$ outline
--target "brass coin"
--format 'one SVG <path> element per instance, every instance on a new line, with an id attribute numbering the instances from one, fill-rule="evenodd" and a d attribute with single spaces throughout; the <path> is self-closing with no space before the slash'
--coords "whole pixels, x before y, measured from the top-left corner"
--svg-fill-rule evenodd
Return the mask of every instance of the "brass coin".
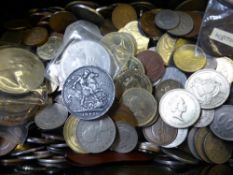
<path id="1" fill-rule="evenodd" d="M 166 145 L 170 144 L 171 143 L 174 141 L 177 135 L 178 129 L 170 126 L 163 122 L 163 120 L 159 117 L 155 123 L 152 126 L 143 128 L 143 134 L 144 136 L 148 141 L 153 143 L 159 146 Z"/>
<path id="2" fill-rule="evenodd" d="M 210 132 L 209 132 L 205 138 L 204 145 L 204 149 L 207 156 L 210 161 L 217 164 L 222 164 L 226 162 L 231 158 L 232 150 L 232 146 L 231 144 L 224 141 L 218 138 Z"/>
<path id="3" fill-rule="evenodd" d="M 39 46 L 44 44 L 48 39 L 48 32 L 45 28 L 39 27 L 34 27 L 34 28 L 27 30 L 25 34 L 23 42 L 25 45 L 32 46 Z"/>
<path id="4" fill-rule="evenodd" d="M 129 22 L 129 23 L 125 25 L 125 27 L 120 29 L 119 32 L 125 32 L 130 34 L 134 37 L 137 44 L 137 53 L 141 52 L 145 50 L 147 50 L 149 42 L 149 38 L 148 38 L 141 33 L 139 29 L 138 22 L 139 21 L 133 21 Z"/>
<path id="5" fill-rule="evenodd" d="M 135 10 L 131 5 L 127 4 L 118 4 L 114 9 L 112 13 L 112 21 L 114 25 L 117 29 L 119 29 L 123 27 L 128 23 L 132 21 L 137 20 L 137 15 Z"/>
<path id="6" fill-rule="evenodd" d="M 76 18 L 72 13 L 65 11 L 61 11 L 54 13 L 51 17 L 49 23 L 52 30 L 56 32 L 64 32 L 64 31 L 68 25 L 75 21 L 76 19 Z"/>
<path id="7" fill-rule="evenodd" d="M 207 128 L 203 127 L 205 128 L 201 128 L 197 130 L 195 136 L 194 141 L 196 150 L 198 154 L 202 160 L 208 163 L 210 163 L 210 161 L 207 156 L 204 149 L 204 142 L 205 138 L 210 131 Z"/>
<path id="8" fill-rule="evenodd" d="M 159 28 L 157 28 L 157 27 L 154 23 L 154 19 L 155 15 L 159 12 L 159 9 L 154 10 L 148 11 L 144 13 L 143 14 L 140 19 L 140 25 L 142 29 L 149 37 L 155 39 L 153 40 L 157 40 L 161 35 L 162 34 Z"/>
<path id="9" fill-rule="evenodd" d="M 125 105 L 121 103 L 119 104 L 115 104 L 117 105 L 113 106 L 111 111 L 109 115 L 110 115 L 110 116 L 115 122 L 118 121 L 123 121 L 133 126 L 136 126 L 137 122 L 135 117 L 134 116 L 133 112 Z"/>
<path id="10" fill-rule="evenodd" d="M 66 120 L 66 121 L 63 128 L 63 134 L 65 141 L 67 144 L 74 152 L 82 154 L 86 154 L 87 152 L 79 145 L 76 135 L 76 130 L 79 119 L 77 117 L 71 116 Z"/>
<path id="11" fill-rule="evenodd" d="M 127 106 L 134 114 L 135 117 L 137 121 L 137 126 L 140 127 L 144 126 L 151 122 L 156 116 L 157 112 L 157 102 L 151 93 L 150 93 L 144 89 L 140 88 L 131 88 L 124 92 L 121 99 L 120 98 L 120 102 Z"/>
<path id="12" fill-rule="evenodd" d="M 181 38 L 180 38 L 178 39 L 177 40 L 175 46 L 176 49 L 178 49 L 178 48 L 183 46 L 187 44 L 191 44 L 189 40 Z"/>
<path id="13" fill-rule="evenodd" d="M 206 56 L 203 50 L 197 46 L 196 45 L 186 44 L 188 45 L 184 45 L 175 50 L 173 57 L 174 62 L 176 66 L 177 67 L 181 70 L 187 72 L 195 72 L 203 68 L 206 64 L 207 60 L 206 61 Z"/>
<path id="14" fill-rule="evenodd" d="M 116 97 L 119 98 L 120 98 L 123 93 L 128 89 L 133 88 L 144 88 L 150 93 L 152 93 L 152 85 L 148 77 L 144 74 L 140 72 L 132 70 L 128 70 L 121 73 L 117 76 L 115 80 L 116 92 Z"/>
<path id="15" fill-rule="evenodd" d="M 172 37 L 168 34 L 165 34 L 161 36 L 157 44 L 157 48 L 156 48 L 158 53 L 159 53 L 162 58 L 165 65 L 168 65 L 170 61 L 171 56 L 175 48 L 176 43 L 176 39 Z"/>

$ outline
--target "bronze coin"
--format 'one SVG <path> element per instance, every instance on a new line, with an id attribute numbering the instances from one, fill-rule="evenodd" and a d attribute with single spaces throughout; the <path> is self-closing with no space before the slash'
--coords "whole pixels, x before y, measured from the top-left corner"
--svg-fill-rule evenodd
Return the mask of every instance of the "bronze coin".
<path id="1" fill-rule="evenodd" d="M 183 85 L 181 83 L 171 79 L 169 79 L 159 82 L 155 89 L 155 96 L 159 101 L 165 93 L 173 89 L 183 88 Z"/>
<path id="2" fill-rule="evenodd" d="M 118 29 L 122 28 L 123 27 L 128 23 L 132 21 L 138 20 L 137 19 L 137 15 L 135 10 L 131 5 L 127 4 L 118 4 L 114 9 L 112 13 L 112 21 L 114 26 Z"/>
<path id="3" fill-rule="evenodd" d="M 144 13 L 143 14 L 140 19 L 140 24 L 142 29 L 144 33 L 148 35 L 149 37 L 154 39 L 157 40 L 161 35 L 162 34 L 159 28 L 157 28 L 156 24 L 155 26 L 154 20 L 155 16 L 159 10 L 155 11 L 157 10 L 150 10 L 152 11 L 148 11 Z"/>
<path id="4" fill-rule="evenodd" d="M 112 111 L 111 109 L 109 116 L 116 122 L 117 121 L 123 121 L 133 126 L 136 126 L 137 124 L 136 118 L 134 116 L 133 112 L 126 106 L 122 103 L 118 103 L 120 104 L 116 104 L 112 107 Z"/>
<path id="5" fill-rule="evenodd" d="M 216 164 L 222 164 L 226 162 L 231 158 L 232 150 L 232 145 L 218 138 L 210 132 L 209 132 L 205 138 L 204 145 L 204 149 L 207 156 L 210 161 Z"/>
<path id="6" fill-rule="evenodd" d="M 184 36 L 184 37 L 191 38 L 197 38 L 197 37 L 199 33 L 202 22 L 202 16 L 201 12 L 195 11 L 188 11 L 190 12 L 185 12 L 187 13 L 192 17 L 194 24 L 194 26 L 191 32 Z"/>
<path id="7" fill-rule="evenodd" d="M 75 21 L 76 19 L 76 18 L 72 13 L 65 11 L 61 11 L 54 13 L 51 17 L 49 23 L 52 30 L 56 32 L 64 32 L 64 31 L 68 25 Z"/>
<path id="8" fill-rule="evenodd" d="M 116 32 L 117 30 L 114 25 L 113 25 L 111 20 L 105 19 L 104 21 L 100 26 L 100 30 L 102 35 L 105 35 L 112 32 Z"/>
<path id="9" fill-rule="evenodd" d="M 34 27 L 34 28 L 27 30 L 24 37 L 23 42 L 25 45 L 32 46 L 39 46 L 44 44 L 48 39 L 48 32 L 45 28 L 39 27 Z"/>
<path id="10" fill-rule="evenodd" d="M 146 73 L 146 74 L 150 79 L 153 82 L 155 82 L 161 78 L 165 72 L 165 69 L 163 61 L 161 57 L 158 53 L 152 51 L 146 50 L 147 51 L 140 52 L 137 56 L 138 59 L 143 63 Z"/>
<path id="11" fill-rule="evenodd" d="M 152 126 L 143 128 L 143 134 L 146 139 L 146 140 L 160 146 L 163 145 L 167 145 L 174 141 L 177 135 L 178 129 L 176 128 L 174 128 L 168 125 L 159 117 L 155 123 Z"/>
<path id="12" fill-rule="evenodd" d="M 203 128 L 201 128 L 197 130 L 195 136 L 194 141 L 196 150 L 198 154 L 202 160 L 208 163 L 210 163 L 210 161 L 206 155 L 205 151 L 204 150 L 204 142 L 205 138 L 210 131 L 205 127 Z"/>

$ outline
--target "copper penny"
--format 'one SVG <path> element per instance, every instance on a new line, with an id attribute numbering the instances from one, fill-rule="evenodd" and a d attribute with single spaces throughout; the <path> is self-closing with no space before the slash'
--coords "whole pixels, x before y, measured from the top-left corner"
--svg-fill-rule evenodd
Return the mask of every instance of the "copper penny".
<path id="1" fill-rule="evenodd" d="M 153 82 L 155 82 L 161 78 L 165 72 L 165 69 L 163 61 L 161 57 L 158 53 L 151 51 L 147 50 L 147 51 L 140 52 L 137 56 L 138 59 L 143 63 L 146 73 L 146 74 L 150 79 Z"/>
<path id="2" fill-rule="evenodd" d="M 217 164 L 222 164 L 226 162 L 231 158 L 232 150 L 232 145 L 218 138 L 210 132 L 209 132 L 205 138 L 204 145 L 204 149 L 207 156 L 210 161 Z"/>
<path id="3" fill-rule="evenodd" d="M 191 12 L 186 12 L 192 17 L 194 24 L 192 31 L 183 37 L 192 38 L 196 38 L 198 36 L 202 22 L 202 16 L 201 12 L 195 11 L 189 11 Z"/>
<path id="4" fill-rule="evenodd" d="M 177 135 L 178 129 L 176 128 L 174 128 L 168 125 L 159 117 L 158 119 L 152 126 L 143 128 L 143 134 L 144 136 L 148 141 L 160 146 L 161 145 L 167 145 L 174 141 Z"/>
<path id="5" fill-rule="evenodd" d="M 205 151 L 204 150 L 204 142 L 205 138 L 210 131 L 205 127 L 203 128 L 198 129 L 198 130 L 195 135 L 194 141 L 195 143 L 195 147 L 198 154 L 201 158 L 204 161 L 208 163 L 210 163 L 210 161 L 206 155 Z"/>
<path id="6" fill-rule="evenodd" d="M 45 28 L 39 27 L 34 27 L 34 28 L 27 30 L 25 34 L 24 39 L 23 41 L 25 45 L 32 46 L 39 46 L 44 44 L 48 39 L 48 32 Z"/>
<path id="7" fill-rule="evenodd" d="M 131 5 L 125 4 L 118 4 L 114 9 L 112 13 L 112 21 L 114 25 L 117 29 L 119 29 L 123 27 L 128 23 L 132 21 L 138 20 L 137 19 L 137 15 L 135 10 Z"/>
<path id="8" fill-rule="evenodd" d="M 155 9 L 157 10 L 146 11 L 148 12 L 143 13 L 143 14 L 140 19 L 140 24 L 143 31 L 151 38 L 156 39 L 154 40 L 158 39 L 161 35 L 162 34 L 159 28 L 157 28 L 156 24 L 155 26 L 154 20 L 155 16 L 159 10 Z"/>
<path id="9" fill-rule="evenodd" d="M 76 20 L 76 18 L 72 13 L 65 11 L 61 11 L 54 13 L 51 17 L 49 23 L 52 30 L 56 32 L 63 32 L 67 26 Z"/>

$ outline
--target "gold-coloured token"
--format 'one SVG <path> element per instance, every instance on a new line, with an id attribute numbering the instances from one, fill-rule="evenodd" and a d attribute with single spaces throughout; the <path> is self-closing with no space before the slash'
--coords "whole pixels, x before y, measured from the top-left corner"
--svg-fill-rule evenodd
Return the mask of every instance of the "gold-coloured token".
<path id="1" fill-rule="evenodd" d="M 131 34 L 135 39 L 137 43 L 137 53 L 141 52 L 145 50 L 147 50 L 149 42 L 149 38 L 145 37 L 147 36 L 142 35 L 139 29 L 138 25 L 138 21 L 132 21 L 125 25 L 126 26 L 122 28 L 118 31 L 121 32 L 125 32 Z"/>
<path id="2" fill-rule="evenodd" d="M 159 53 L 163 60 L 165 65 L 168 65 L 169 62 L 172 54 L 175 48 L 176 43 L 176 39 L 172 37 L 168 34 L 165 34 L 161 36 L 157 44 L 157 45 L 156 49 L 158 53 Z"/>
<path id="3" fill-rule="evenodd" d="M 144 89 L 142 88 L 131 88 L 124 92 L 121 99 L 120 98 L 120 103 L 122 103 L 125 105 L 133 112 L 137 122 L 137 126 L 140 127 L 146 126 L 148 124 L 152 121 L 153 121 L 154 117 L 156 117 L 157 111 L 157 102 L 153 95 Z"/>
<path id="4" fill-rule="evenodd" d="M 191 44 L 191 42 L 189 40 L 181 38 L 177 39 L 177 40 L 175 44 L 175 48 L 178 49 L 178 48 L 183 46 L 187 44 Z"/>
<path id="5" fill-rule="evenodd" d="M 207 61 L 206 56 L 203 50 L 197 46 L 196 45 L 188 44 L 186 45 L 184 45 L 175 50 L 173 57 L 174 62 L 176 66 L 177 67 L 183 71 L 186 72 L 195 72 L 201 69 L 205 66 Z"/>
<path id="6" fill-rule="evenodd" d="M 79 144 L 77 140 L 76 133 L 77 123 L 78 125 L 79 120 L 78 118 L 73 116 L 69 116 L 69 117 L 66 121 L 63 128 L 63 134 L 65 141 L 67 144 L 74 152 L 82 154 L 86 154 L 87 153 Z"/>

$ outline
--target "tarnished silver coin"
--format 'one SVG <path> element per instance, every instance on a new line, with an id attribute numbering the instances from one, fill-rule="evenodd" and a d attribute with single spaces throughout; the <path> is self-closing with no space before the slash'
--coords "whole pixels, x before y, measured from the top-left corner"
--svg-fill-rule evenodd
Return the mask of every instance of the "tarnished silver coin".
<path id="1" fill-rule="evenodd" d="M 161 81 L 168 80 L 166 79 L 171 79 L 181 83 L 183 85 L 185 85 L 185 83 L 187 79 L 186 75 L 182 72 L 176 68 L 174 67 L 167 67 L 165 71 L 165 74 L 163 76 Z"/>
<path id="2" fill-rule="evenodd" d="M 217 66 L 216 71 L 220 72 L 222 75 L 226 77 L 229 83 L 232 83 L 233 81 L 233 60 L 227 57 L 221 57 L 216 59 L 217 63 Z"/>
<path id="3" fill-rule="evenodd" d="M 114 122 L 107 116 L 104 117 L 96 120 L 89 121 L 81 120 L 79 121 L 77 126 L 76 135 L 78 142 L 82 148 L 88 152 L 93 153 L 99 153 L 104 151 L 111 147 L 115 139 L 116 135 L 116 128 Z"/>
<path id="4" fill-rule="evenodd" d="M 162 119 L 169 125 L 176 128 L 184 128 L 188 127 L 192 125 L 198 120 L 200 113 L 200 105 L 195 96 L 189 92 L 183 89 L 175 89 L 170 91 L 169 91 L 161 98 L 159 106 L 159 112 Z"/>
<path id="5" fill-rule="evenodd" d="M 1 48 L 0 49 L 0 62 L 1 60 L 0 69 L 1 73 L 0 78 L 0 89 L 2 92 L 14 94 L 19 94 L 26 93 L 39 87 L 42 83 L 44 79 L 44 66 L 43 64 L 36 55 L 29 51 L 21 48 L 13 47 L 3 47 Z"/>
<path id="6" fill-rule="evenodd" d="M 182 36 L 187 34 L 192 31 L 194 24 L 192 17 L 188 14 L 184 12 L 179 11 L 175 12 L 179 15 L 180 22 L 179 23 L 175 28 L 168 30 L 168 33 L 176 36 Z"/>
<path id="7" fill-rule="evenodd" d="M 201 114 L 198 120 L 195 124 L 194 127 L 205 127 L 209 125 L 210 125 L 214 118 L 214 110 L 206 110 L 202 109 L 201 112 Z"/>
<path id="8" fill-rule="evenodd" d="M 182 84 L 176 81 L 171 79 L 166 79 L 168 80 L 161 81 L 156 85 L 155 92 L 155 96 L 159 101 L 165 93 L 173 89 L 175 89 L 182 88 L 183 86 Z"/>
<path id="9" fill-rule="evenodd" d="M 70 11 L 78 18 L 84 19 L 96 24 L 100 24 L 104 21 L 104 17 L 98 12 L 93 8 L 83 4 L 76 4 L 78 3 L 75 4 L 70 7 Z"/>
<path id="10" fill-rule="evenodd" d="M 178 146 L 184 142 L 188 134 L 188 129 L 186 128 L 184 129 L 178 129 L 177 135 L 174 141 L 167 145 L 162 146 L 162 147 L 167 148 L 173 148 Z"/>
<path id="11" fill-rule="evenodd" d="M 226 78 L 221 74 L 214 70 L 208 69 L 204 69 L 196 72 L 191 75 L 186 82 L 185 87 L 186 90 L 190 92 L 196 97 L 200 104 L 202 109 L 212 109 L 222 105 L 227 99 L 229 95 L 230 91 L 230 86 Z"/>
<path id="12" fill-rule="evenodd" d="M 123 72 L 129 70 L 138 71 L 144 74 L 145 72 L 144 66 L 143 65 L 141 61 L 135 57 L 134 56 L 130 56 L 130 57 L 126 63 L 122 66 L 120 71 Z"/>
<path id="13" fill-rule="evenodd" d="M 196 159 L 201 160 L 201 159 L 196 149 L 195 144 L 195 139 L 194 141 L 196 134 L 196 133 L 198 130 L 199 129 L 194 127 L 189 131 L 187 140 L 188 146 L 189 149 L 191 153 Z"/>
<path id="14" fill-rule="evenodd" d="M 106 48 L 102 45 L 97 42 L 89 40 L 84 40 L 80 41 L 72 41 L 64 51 L 61 57 L 61 63 L 60 61 L 61 67 L 61 72 L 64 79 L 65 79 L 75 70 L 82 67 L 83 66 L 88 66 L 90 65 L 97 66 L 104 70 L 109 74 L 112 76 L 115 74 L 115 67 L 110 54 Z"/>
<path id="15" fill-rule="evenodd" d="M 69 76 L 65 81 L 62 93 L 64 103 L 68 109 L 70 113 L 84 120 L 90 120 L 98 118 L 105 114 L 112 105 L 115 97 L 115 87 L 112 79 L 105 71 L 98 67 L 92 66 L 85 66 L 76 70 L 72 73 Z"/>
<path id="16" fill-rule="evenodd" d="M 172 29 L 176 27 L 180 22 L 180 17 L 177 13 L 177 12 L 170 10 L 160 10 L 158 14 L 155 17 L 155 24 L 160 28 L 166 30 Z"/>
<path id="17" fill-rule="evenodd" d="M 48 61 L 46 60 L 50 60 L 54 59 L 59 48 L 61 47 L 63 38 L 58 36 L 58 35 L 56 36 L 51 36 L 45 44 L 41 46 L 37 47 L 37 55 L 42 59 Z"/>
<path id="18" fill-rule="evenodd" d="M 100 37 L 101 39 L 101 33 L 98 27 L 94 24 L 90 22 L 83 20 L 79 20 L 69 25 L 66 29 L 64 34 L 63 41 L 64 43 L 68 43 L 70 41 L 75 39 L 82 40 L 86 39 L 99 40 Z"/>
<path id="19" fill-rule="evenodd" d="M 120 153 L 126 153 L 130 152 L 136 147 L 138 140 L 138 135 L 136 129 L 130 125 L 124 122 L 119 121 L 117 122 L 116 123 L 117 133 L 116 138 L 111 148 L 112 150 L 117 152 Z"/>
<path id="20" fill-rule="evenodd" d="M 215 110 L 214 115 L 214 119 L 210 126 L 211 131 L 218 137 L 224 140 L 229 141 L 233 141 L 233 106 L 231 105 L 224 105 Z"/>
<path id="21" fill-rule="evenodd" d="M 214 69 L 214 71 L 217 67 L 217 62 L 215 58 L 209 58 L 207 55 L 206 64 L 204 68 L 207 69 Z"/>
<path id="22" fill-rule="evenodd" d="M 8 131 L 1 128 L 0 133 L 0 156 L 6 155 L 7 154 L 13 150 L 16 146 L 18 143 L 18 139 L 16 139 L 16 137 L 12 134 L 8 132 Z"/>
<path id="23" fill-rule="evenodd" d="M 35 119 L 35 124 L 40 128 L 46 130 L 54 129 L 59 127 L 63 125 L 65 121 L 68 116 L 68 111 L 66 107 L 58 103 L 53 103 L 55 104 L 49 105 L 47 106 L 38 113 L 36 115 L 34 121 Z"/>

